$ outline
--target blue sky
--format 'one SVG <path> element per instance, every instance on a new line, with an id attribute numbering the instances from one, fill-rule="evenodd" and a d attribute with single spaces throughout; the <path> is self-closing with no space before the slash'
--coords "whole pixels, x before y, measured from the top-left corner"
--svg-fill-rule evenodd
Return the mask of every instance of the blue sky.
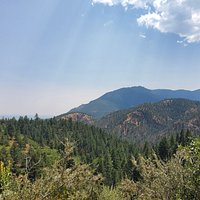
<path id="1" fill-rule="evenodd" d="M 172 3 L 172 0 L 168 0 L 168 4 L 161 4 L 162 0 L 153 0 L 154 4 L 150 4 L 151 0 L 138 0 L 134 1 L 124 0 L 38 0 L 30 1 L 22 0 L 1 0 L 0 5 L 0 89 L 1 93 L 0 104 L 1 115 L 11 114 L 16 115 L 35 114 L 52 116 L 65 112 L 71 108 L 87 102 L 99 96 L 108 91 L 123 87 L 141 85 L 149 88 L 194 89 L 200 88 L 200 81 L 199 77 L 200 71 L 200 35 L 198 18 L 200 20 L 200 4 L 192 0 L 187 5 L 188 0 L 182 5 Z M 192 10 L 192 17 L 185 11 Z M 188 24 L 184 24 L 186 18 L 190 19 Z M 165 16 L 164 20 L 158 16 Z"/>

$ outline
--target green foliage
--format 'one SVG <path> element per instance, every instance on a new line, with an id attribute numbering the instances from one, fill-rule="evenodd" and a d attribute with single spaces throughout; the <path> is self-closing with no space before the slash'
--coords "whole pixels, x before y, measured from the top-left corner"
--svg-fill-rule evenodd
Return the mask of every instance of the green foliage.
<path id="1" fill-rule="evenodd" d="M 77 122 L 53 119 L 43 120 L 38 117 L 35 120 L 21 117 L 18 121 L 14 119 L 8 120 L 6 119 L 0 120 L 0 138 L 4 139 L 0 146 L 0 157 L 1 163 L 0 178 L 1 194 L 5 199 L 16 200 L 31 199 L 35 200 L 42 199 L 89 199 L 93 200 L 98 199 L 164 199 L 200 199 L 199 193 L 200 189 L 200 140 L 196 139 L 191 142 L 191 132 L 187 131 L 182 131 L 177 134 L 162 138 L 158 143 L 154 145 L 152 151 L 152 144 L 147 142 L 140 146 L 134 145 L 122 140 L 115 136 L 93 126 L 86 125 Z M 69 138 L 65 144 L 64 140 L 65 138 Z M 74 141 L 74 148 L 70 143 Z"/>
<path id="2" fill-rule="evenodd" d="M 185 200 L 200 199 L 200 139 L 196 139 L 189 146 L 185 147 L 180 147 L 176 154 L 171 159 L 166 162 L 164 162 L 155 155 L 151 158 L 146 159 L 140 155 L 137 160 L 133 159 L 133 166 L 134 170 L 137 170 L 141 178 L 137 181 L 124 180 L 118 187 L 127 199 L 168 199 L 172 200 L 181 199 Z"/>
<path id="3" fill-rule="evenodd" d="M 65 138 L 69 138 L 70 141 L 75 142 L 75 148 L 73 153 L 77 158 L 81 162 L 89 164 L 98 173 L 104 174 L 104 183 L 108 185 L 115 185 L 122 179 L 128 176 L 129 178 L 138 179 L 138 175 L 136 171 L 132 171 L 132 165 L 130 161 L 131 156 L 137 157 L 138 153 L 142 154 L 147 158 L 151 156 L 152 152 L 152 144 L 147 142 L 141 146 L 130 144 L 130 143 L 119 138 L 113 134 L 109 134 L 101 129 L 81 123 L 73 122 L 70 118 L 69 121 L 53 119 L 42 120 L 38 116 L 33 120 L 26 117 L 20 117 L 19 120 L 11 119 L 6 119 L 0 120 L 0 137 L 3 138 L 3 142 L 0 146 L 0 160 L 4 162 L 6 166 L 10 160 L 11 162 L 11 171 L 17 175 L 24 174 L 28 171 L 29 173 L 29 178 L 33 181 L 42 175 L 43 171 L 43 168 L 51 166 L 59 157 L 60 153 L 63 149 L 61 142 Z M 164 138 L 155 146 L 154 150 L 162 160 L 168 160 L 176 151 L 179 144 L 183 145 L 188 144 L 190 135 L 191 135 L 189 131 L 186 132 L 182 131 L 182 132 L 172 139 L 173 138 Z"/>
<path id="4" fill-rule="evenodd" d="M 6 164 L 9 159 L 12 162 L 11 171 L 17 175 L 23 174 L 29 171 L 29 179 L 34 180 L 42 175 L 43 168 L 51 166 L 58 158 L 63 148 L 61 144 L 64 138 L 69 138 L 70 141 L 75 142 L 75 148 L 73 153 L 81 162 L 89 164 L 95 169 L 97 173 L 101 173 L 105 176 L 104 183 L 110 185 L 114 185 L 127 175 L 126 171 L 128 159 L 132 154 L 135 155 L 138 149 L 126 141 L 123 141 L 116 136 L 107 133 L 101 129 L 81 123 L 73 122 L 70 118 L 68 121 L 64 120 L 57 120 L 56 118 L 43 120 L 36 116 L 34 120 L 26 117 L 21 117 L 17 120 L 13 119 L 6 119 L 0 120 L 0 125 L 1 129 L 0 136 L 6 136 L 6 141 L 0 147 L 0 159 Z"/>
<path id="5" fill-rule="evenodd" d="M 122 194 L 119 190 L 115 188 L 111 188 L 104 186 L 102 190 L 102 191 L 98 197 L 98 200 L 123 200 L 123 198 Z"/>
<path id="6" fill-rule="evenodd" d="M 36 181 L 32 182 L 28 179 L 28 175 L 22 176 L 17 178 L 13 177 L 13 183 L 10 187 L 8 192 L 3 194 L 3 198 L 10 200 L 25 200 L 29 199 L 34 200 L 52 200 L 59 199 L 82 200 L 97 199 L 99 191 L 100 185 L 102 178 L 98 175 L 94 175 L 93 171 L 86 165 L 76 165 L 69 167 L 65 164 L 72 159 L 73 146 L 69 143 L 67 143 L 64 148 L 63 157 L 50 168 L 46 168 L 45 172 L 42 177 L 37 179 Z"/>
<path id="7" fill-rule="evenodd" d="M 167 160 L 171 158 L 176 152 L 178 148 L 179 145 L 185 146 L 189 145 L 192 140 L 193 137 L 191 132 L 188 130 L 185 132 L 183 129 L 181 132 L 176 134 L 175 137 L 172 134 L 171 136 L 167 138 L 168 137 L 163 137 L 155 147 L 154 145 L 154 150 L 161 159 L 166 161 Z"/>
<path id="8" fill-rule="evenodd" d="M 163 160 L 167 160 L 169 156 L 169 152 L 170 154 L 169 149 L 170 148 L 168 142 L 168 141 L 166 137 L 164 137 L 160 142 L 158 148 L 158 153 L 161 159 Z"/>
<path id="9" fill-rule="evenodd" d="M 120 193 L 121 193 L 123 198 L 129 200 L 136 199 L 136 198 L 138 195 L 138 185 L 132 180 L 128 179 L 124 179 L 118 186 L 117 188 Z"/>
<path id="10" fill-rule="evenodd" d="M 11 180 L 10 174 L 11 176 L 10 171 L 10 163 L 8 163 L 8 166 L 5 166 L 4 163 L 0 161 L 0 193 L 4 192 L 9 188 L 10 184 L 10 178 Z"/>
<path id="11" fill-rule="evenodd" d="M 73 157 L 74 147 L 68 140 L 66 142 L 62 142 L 63 151 L 61 153 L 62 157 L 51 166 L 45 168 L 42 175 L 32 182 L 28 177 L 29 174 L 22 175 L 17 177 L 10 173 L 10 165 L 6 166 L 1 162 L 0 173 L 1 197 L 7 200 L 25 200 L 29 199 L 34 200 L 63 200 L 65 199 L 74 200 L 132 200 L 136 199 L 147 200 L 151 199 L 154 200 L 166 199 L 175 200 L 179 199 L 186 200 L 193 200 L 200 199 L 200 138 L 193 140 L 190 145 L 179 147 L 175 155 L 168 160 L 162 161 L 155 153 L 150 158 L 146 158 L 140 155 L 136 158 L 132 158 L 132 170 L 138 173 L 137 181 L 126 178 L 114 187 L 103 186 L 102 183 L 103 178 L 87 165 L 75 162 Z M 110 161 L 111 155 L 108 154 L 108 164 Z"/>
<path id="12" fill-rule="evenodd" d="M 181 146 L 179 152 L 184 159 L 183 161 L 184 167 L 184 179 L 188 181 L 185 183 L 184 192 L 184 196 L 188 198 L 189 199 L 200 199 L 200 139 L 197 139 L 196 137 L 196 139 L 192 141 L 191 145 L 190 145 L 184 148 L 182 147 Z"/>

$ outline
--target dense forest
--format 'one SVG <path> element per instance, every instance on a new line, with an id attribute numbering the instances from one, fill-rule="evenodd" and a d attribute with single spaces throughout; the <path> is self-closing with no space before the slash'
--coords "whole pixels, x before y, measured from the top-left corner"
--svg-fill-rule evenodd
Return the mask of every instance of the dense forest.
<path id="1" fill-rule="evenodd" d="M 172 134 L 168 137 L 164 137 L 156 143 L 152 144 L 147 141 L 139 145 L 121 139 L 115 135 L 106 132 L 99 128 L 78 122 L 73 122 L 71 119 L 67 120 L 58 120 L 55 118 L 42 120 L 36 114 L 35 119 L 30 119 L 26 117 L 20 117 L 17 121 L 15 118 L 11 119 L 4 119 L 0 120 L 0 158 L 1 162 L 0 171 L 0 191 L 3 196 L 8 195 L 5 199 L 13 199 L 9 196 L 9 192 L 16 192 L 16 199 L 110 199 L 138 199 L 141 191 L 145 194 L 147 188 L 140 189 L 142 182 L 149 178 L 161 181 L 164 177 L 159 174 L 153 175 L 153 173 L 166 173 L 165 176 L 168 176 L 167 168 L 172 165 L 181 164 L 176 160 L 178 156 L 186 156 L 180 152 L 185 151 L 189 154 L 192 152 L 188 150 L 193 140 L 192 135 L 190 131 L 181 131 L 180 133 Z M 195 142 L 195 153 L 199 154 L 199 146 Z M 191 162 L 197 162 L 197 168 L 200 157 L 195 157 Z M 63 183 L 56 189 L 55 182 L 59 182 Z M 185 167 L 188 157 L 186 157 L 183 165 L 177 167 Z M 199 178 L 196 185 L 199 187 Z M 19 188 L 23 190 L 19 194 Z M 180 199 L 186 199 L 183 195 Z M 147 178 L 147 172 L 150 173 Z M 41 191 L 41 187 L 45 190 Z M 144 185 L 141 187 L 148 187 Z M 46 183 L 46 186 L 42 185 Z"/>

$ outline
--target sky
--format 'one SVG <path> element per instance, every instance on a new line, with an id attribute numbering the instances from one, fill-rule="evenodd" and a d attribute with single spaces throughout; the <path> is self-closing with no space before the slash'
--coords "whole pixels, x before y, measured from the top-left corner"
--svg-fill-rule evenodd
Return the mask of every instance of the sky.
<path id="1" fill-rule="evenodd" d="M 0 115 L 33 115 L 37 113 L 41 116 L 54 116 L 66 112 L 70 109 L 92 100 L 109 91 L 124 87 L 139 86 L 150 88 L 188 89 L 193 90 L 200 89 L 200 1 L 194 0 L 41 0 L 28 1 L 24 0 L 0 0 Z"/>

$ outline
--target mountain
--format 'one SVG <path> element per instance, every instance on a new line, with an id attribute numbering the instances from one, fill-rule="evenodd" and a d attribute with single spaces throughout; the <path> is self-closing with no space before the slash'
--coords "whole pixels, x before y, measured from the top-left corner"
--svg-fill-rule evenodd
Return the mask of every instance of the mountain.
<path id="1" fill-rule="evenodd" d="M 112 131 L 116 133 L 122 137 L 127 138 L 134 141 L 142 141 L 146 140 L 151 141 L 156 140 L 162 137 L 167 134 L 178 132 L 183 129 L 186 130 L 188 129 L 198 134 L 200 133 L 200 102 L 183 99 L 170 99 L 164 100 L 156 103 L 148 103 L 126 110 L 121 110 L 110 114 L 104 117 L 97 121 L 97 126 Z"/>
<path id="2" fill-rule="evenodd" d="M 174 98 L 181 98 L 193 100 L 200 101 L 200 90 L 191 91 L 185 90 L 174 90 L 160 89 L 152 90 L 139 86 L 135 87 L 123 88 L 113 91 L 107 93 L 97 99 L 94 100 L 88 103 L 89 104 L 84 104 L 80 106 L 69 111 L 69 113 L 74 112 L 78 112 L 85 113 L 92 116 L 97 119 L 99 119 L 104 116 L 115 111 L 121 110 L 122 109 L 126 109 L 137 106 L 141 104 L 158 102 L 165 99 Z"/>

